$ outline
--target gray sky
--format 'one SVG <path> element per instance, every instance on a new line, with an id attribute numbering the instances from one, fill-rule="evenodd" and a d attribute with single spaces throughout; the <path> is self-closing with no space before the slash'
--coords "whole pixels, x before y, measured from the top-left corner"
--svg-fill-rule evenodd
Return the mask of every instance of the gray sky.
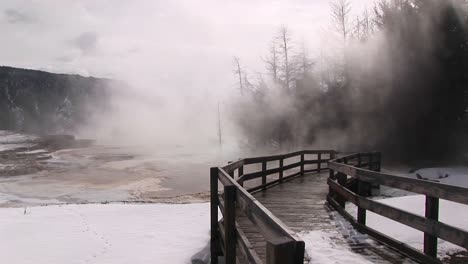
<path id="1" fill-rule="evenodd" d="M 123 95 L 117 94 L 114 99 L 115 111 L 108 116 L 96 117 L 95 125 L 89 126 L 90 136 L 102 134 L 102 138 L 109 138 L 111 134 L 126 135 L 130 140 L 139 139 L 146 144 L 155 137 L 165 141 L 175 138 L 179 141 L 186 136 L 191 143 L 201 135 L 210 135 L 215 139 L 214 126 L 217 122 L 216 111 L 217 104 L 228 105 L 227 94 L 236 93 L 233 56 L 240 57 L 244 67 L 253 73 L 265 71 L 261 57 L 265 55 L 270 41 L 280 25 L 288 25 L 297 41 L 304 39 L 311 54 L 319 51 L 323 34 L 329 29 L 330 9 L 328 0 L 280 0 L 274 1 L 258 0 L 34 0 L 1 0 L 0 5 L 0 30 L 2 34 L 0 54 L 0 64 L 63 73 L 72 73 L 121 79 L 130 83 L 133 87 Z M 352 0 L 355 10 L 359 10 L 372 0 Z"/>
<path id="2" fill-rule="evenodd" d="M 298 39 L 305 39 L 309 47 L 315 50 L 320 33 L 327 29 L 329 21 L 329 0 L 307 0 L 276 1 L 256 0 L 223 1 L 215 0 L 132 0 L 2 0 L 0 4 L 0 29 L 2 33 L 2 48 L 0 52 L 1 64 L 29 68 L 88 75 L 115 77 L 125 79 L 143 75 L 148 75 L 162 83 L 173 82 L 179 86 L 205 86 L 209 78 L 211 83 L 218 86 L 230 86 L 225 80 L 232 70 L 232 56 L 239 56 L 247 67 L 261 72 L 260 56 L 265 53 L 268 43 L 278 26 L 284 24 L 288 25 Z M 369 1 L 354 0 L 355 9 L 360 9 Z"/>

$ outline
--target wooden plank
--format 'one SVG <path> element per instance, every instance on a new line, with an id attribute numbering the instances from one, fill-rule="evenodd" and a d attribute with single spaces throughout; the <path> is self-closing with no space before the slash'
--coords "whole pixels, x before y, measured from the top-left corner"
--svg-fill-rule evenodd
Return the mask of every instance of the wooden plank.
<path id="1" fill-rule="evenodd" d="M 252 196 L 244 190 L 241 190 L 236 192 L 238 205 L 241 210 L 242 210 L 252 223 L 258 227 L 263 235 L 268 239 L 277 239 L 283 237 L 299 240 L 293 231 L 274 215 Z"/>
<path id="2" fill-rule="evenodd" d="M 357 195 L 350 191 L 342 187 L 341 185 L 334 181 L 330 179 L 328 179 L 327 182 L 328 184 L 334 192 L 338 194 L 342 197 L 344 197 L 347 201 L 352 202 L 352 203 L 357 205 L 358 202 Z"/>
<path id="3" fill-rule="evenodd" d="M 223 222 L 224 221 L 220 221 L 219 223 L 218 221 L 218 228 L 220 236 L 220 245 L 222 250 L 223 256 L 225 253 L 225 228 Z"/>
<path id="4" fill-rule="evenodd" d="M 306 165 L 310 165 L 324 163 L 328 162 L 328 160 L 323 160 L 319 162 L 318 160 L 305 160 L 304 163 Z"/>
<path id="5" fill-rule="evenodd" d="M 244 165 L 244 160 L 237 160 L 239 161 L 233 162 L 231 163 L 223 167 L 222 167 L 225 172 L 229 174 L 234 172 L 235 170 Z"/>
<path id="6" fill-rule="evenodd" d="M 295 168 L 300 166 L 302 164 L 299 162 L 291 164 L 285 166 L 276 168 L 265 170 L 263 172 L 263 162 L 262 165 L 262 171 L 258 171 L 258 172 L 244 174 L 243 176 L 238 179 L 238 181 L 243 183 L 249 180 L 255 179 L 261 177 L 266 176 L 284 171 Z"/>
<path id="7" fill-rule="evenodd" d="M 280 240 L 273 240 L 267 241 L 267 253 L 266 264 L 297 264 L 295 257 L 295 241 L 288 239 L 282 239 Z M 303 264 L 303 258 L 300 263 Z"/>
<path id="8" fill-rule="evenodd" d="M 228 176 L 226 174 L 223 169 L 219 168 L 219 177 L 223 177 L 227 181 L 230 183 L 224 186 L 226 187 L 232 184 L 236 189 L 236 201 L 239 208 L 249 219 L 252 223 L 258 227 L 264 236 L 269 238 L 274 239 L 285 236 L 295 240 L 300 241 L 296 234 L 290 229 L 259 202 L 249 193 L 236 182 Z M 225 208 L 226 213 L 228 208 Z M 227 206 L 225 203 L 225 207 Z"/>
<path id="9" fill-rule="evenodd" d="M 236 222 L 237 240 L 237 244 L 239 251 L 238 258 L 240 258 L 242 262 L 242 263 L 253 264 L 261 264 L 262 262 L 260 258 L 249 241 L 244 233 L 238 224 Z"/>
<path id="10" fill-rule="evenodd" d="M 468 188 L 439 183 L 423 180 L 394 175 L 386 173 L 376 172 L 364 169 L 355 168 L 355 167 L 335 162 L 329 162 L 329 167 L 334 170 L 359 179 L 363 181 L 375 184 L 383 185 L 416 193 L 427 195 L 464 204 L 468 204 Z"/>
<path id="11" fill-rule="evenodd" d="M 282 158 L 284 159 L 292 157 L 297 156 L 303 153 L 303 151 L 296 151 L 298 152 L 294 152 L 286 154 L 281 155 L 267 156 L 260 157 L 248 158 L 244 159 L 244 165 L 259 163 L 263 162 L 264 161 L 268 162 L 269 161 L 274 161 L 278 160 Z"/>
<path id="12" fill-rule="evenodd" d="M 219 181 L 224 185 L 222 186 L 227 186 L 234 185 L 233 182 L 233 180 L 230 175 L 227 174 L 222 168 L 218 168 L 218 177 Z"/>
<path id="13" fill-rule="evenodd" d="M 253 193 L 260 190 L 270 188 L 268 187 L 272 187 L 280 183 L 281 182 L 280 179 L 266 183 L 265 185 L 261 185 L 254 187 L 250 188 L 247 190 L 249 193 Z M 301 176 L 301 173 L 299 172 L 292 174 L 285 177 L 283 177 L 282 181 L 284 182 L 296 177 Z"/>
<path id="14" fill-rule="evenodd" d="M 304 170 L 304 174 L 312 173 L 319 172 L 318 169 L 312 169 L 308 170 Z"/>
<path id="15" fill-rule="evenodd" d="M 333 154 L 337 152 L 333 150 L 305 150 L 303 151 L 302 152 L 302 153 L 307 154 Z"/>

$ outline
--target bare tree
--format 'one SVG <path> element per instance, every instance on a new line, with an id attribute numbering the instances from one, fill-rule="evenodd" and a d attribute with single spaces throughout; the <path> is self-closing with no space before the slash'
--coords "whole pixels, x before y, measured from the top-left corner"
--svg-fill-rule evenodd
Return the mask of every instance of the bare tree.
<path id="1" fill-rule="evenodd" d="M 365 9 L 362 14 L 361 16 L 357 16 L 353 31 L 352 32 L 352 37 L 357 40 L 364 41 L 374 32 L 374 27 L 373 20 L 367 9 Z"/>
<path id="2" fill-rule="evenodd" d="M 308 55 L 308 54 L 305 43 L 306 42 L 302 41 L 302 50 L 298 55 L 298 74 L 303 75 L 304 78 L 309 72 L 314 64 L 313 62 Z"/>
<path id="3" fill-rule="evenodd" d="M 222 136 L 221 119 L 220 104 L 218 101 L 218 137 L 220 149 L 222 146 Z"/>
<path id="4" fill-rule="evenodd" d="M 361 22 L 363 26 L 363 33 L 366 39 L 373 31 L 373 27 L 372 20 L 369 13 L 368 9 L 366 8 L 363 13 Z"/>
<path id="5" fill-rule="evenodd" d="M 239 88 L 241 96 L 245 95 L 244 94 L 244 82 L 243 71 L 240 64 L 240 60 L 238 57 L 234 57 L 235 65 L 235 69 L 234 73 L 238 76 L 239 82 Z"/>
<path id="6" fill-rule="evenodd" d="M 283 58 L 283 60 L 282 64 L 280 68 L 282 72 L 283 77 L 284 87 L 287 90 L 291 89 L 292 83 L 291 78 L 292 80 L 292 71 L 290 63 L 290 58 L 289 58 L 292 48 L 291 41 L 291 35 L 287 27 L 286 26 L 282 26 L 279 30 L 277 38 L 279 43 L 279 46 L 281 50 L 281 54 Z"/>
<path id="7" fill-rule="evenodd" d="M 337 32 L 341 35 L 343 40 L 343 44 L 347 44 L 346 43 L 348 39 L 348 35 L 350 34 L 349 22 L 349 18 L 351 10 L 351 5 L 349 1 L 347 0 L 335 0 L 331 3 L 332 15 L 333 21 Z"/>
<path id="8" fill-rule="evenodd" d="M 274 82 L 277 82 L 278 80 L 278 67 L 279 69 L 278 62 L 278 57 L 277 44 L 275 40 L 273 40 L 270 45 L 269 54 L 267 58 L 265 59 L 264 60 L 267 65 L 267 69 L 271 74 Z"/>

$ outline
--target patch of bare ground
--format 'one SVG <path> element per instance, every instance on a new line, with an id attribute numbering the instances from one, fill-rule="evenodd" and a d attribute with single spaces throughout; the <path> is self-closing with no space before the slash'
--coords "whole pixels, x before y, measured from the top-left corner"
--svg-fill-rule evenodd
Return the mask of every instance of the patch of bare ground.
<path id="1" fill-rule="evenodd" d="M 15 176 L 31 174 L 44 170 L 44 167 L 41 161 L 44 161 L 52 158 L 51 153 L 63 149 L 82 148 L 91 146 L 93 142 L 92 140 L 77 140 L 74 136 L 68 135 L 51 135 L 24 142 L 28 143 L 28 147 L 22 147 L 10 150 L 0 151 L 0 162 L 1 166 L 0 171 L 0 177 Z"/>
<path id="2" fill-rule="evenodd" d="M 200 193 L 189 194 L 174 196 L 153 196 L 150 194 L 143 194 L 142 196 L 142 200 L 145 201 L 157 203 L 172 203 L 176 204 L 191 203 L 208 202 L 210 199 L 210 193 L 208 192 L 198 192 Z"/>

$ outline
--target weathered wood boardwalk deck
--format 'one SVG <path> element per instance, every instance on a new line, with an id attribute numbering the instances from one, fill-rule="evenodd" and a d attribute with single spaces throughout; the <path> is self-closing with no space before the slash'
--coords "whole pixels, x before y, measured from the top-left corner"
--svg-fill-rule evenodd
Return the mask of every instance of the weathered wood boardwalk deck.
<path id="1" fill-rule="evenodd" d="M 255 198 L 296 233 L 311 231 L 319 231 L 331 234 L 334 242 L 364 256 L 370 261 L 374 263 L 414 263 L 402 255 L 383 245 L 379 244 L 366 236 L 357 232 L 327 205 L 326 200 L 326 196 L 328 193 L 328 187 L 327 182 L 328 172 L 323 173 L 307 174 L 254 194 Z M 238 212 L 237 221 L 261 259 L 266 262 L 266 243 L 259 231 L 241 212 Z M 306 256 L 304 263 L 308 263 L 308 258 L 314 256 Z M 313 255 L 314 251 L 307 254 Z M 360 236 L 362 239 L 355 239 Z"/>
<path id="2" fill-rule="evenodd" d="M 336 158 L 337 152 L 332 150 L 304 150 L 287 154 L 241 159 L 222 167 L 210 168 L 211 212 L 211 255 L 212 263 L 217 264 L 219 255 L 223 257 L 226 264 L 244 263 L 291 264 L 307 263 L 311 259 L 314 264 L 314 253 L 316 257 L 324 247 L 314 248 L 315 244 L 307 245 L 301 235 L 310 232 L 319 232 L 325 236 L 331 247 L 337 247 L 344 251 L 350 251 L 360 255 L 372 263 L 416 263 L 410 259 L 423 263 L 442 263 L 438 256 L 438 238 L 468 249 L 468 231 L 447 224 L 439 221 L 439 198 L 468 205 L 468 188 L 437 183 L 380 172 L 381 164 L 381 156 L 379 152 L 356 153 Z M 425 215 L 421 216 L 380 202 L 369 197 L 372 189 L 381 185 L 425 195 Z M 400 241 L 398 237 L 390 237 L 366 225 L 366 211 L 374 213 L 415 229 L 424 233 L 423 250 L 414 248 Z M 467 263 L 465 250 L 463 254 L 450 257 L 448 263 Z M 345 210 L 347 202 L 357 207 L 356 217 Z M 222 193 L 218 192 L 221 183 Z M 222 219 L 217 216 L 221 211 Z M 342 259 L 338 263 L 347 262 Z"/>

